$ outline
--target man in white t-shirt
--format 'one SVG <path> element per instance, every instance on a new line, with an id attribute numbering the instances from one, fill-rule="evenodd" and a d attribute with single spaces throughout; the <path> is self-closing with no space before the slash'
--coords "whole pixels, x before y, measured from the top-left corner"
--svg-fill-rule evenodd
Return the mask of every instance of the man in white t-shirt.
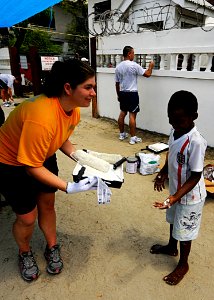
<path id="1" fill-rule="evenodd" d="M 4 74 L 0 73 L 0 81 L 1 97 L 3 101 L 3 105 L 6 106 L 10 106 L 10 104 L 14 102 L 13 95 L 12 96 L 13 84 L 14 82 L 18 82 L 18 80 L 13 75 L 9 74 Z"/>
<path id="2" fill-rule="evenodd" d="M 120 114 L 118 120 L 118 124 L 120 132 L 119 139 L 123 140 L 128 137 L 128 133 L 125 132 L 124 127 L 124 121 L 128 111 L 129 113 L 129 123 L 130 135 L 131 135 L 129 143 L 133 145 L 134 144 L 142 141 L 142 139 L 136 136 L 136 118 L 137 114 L 140 110 L 139 105 L 139 98 L 137 84 L 137 76 L 141 75 L 145 77 L 150 77 L 154 66 L 154 62 L 152 60 L 150 63 L 148 69 L 143 69 L 140 65 L 133 61 L 134 57 L 134 49 L 130 46 L 124 46 L 123 53 L 124 59 L 116 68 L 115 72 L 116 90 L 120 104 Z"/>

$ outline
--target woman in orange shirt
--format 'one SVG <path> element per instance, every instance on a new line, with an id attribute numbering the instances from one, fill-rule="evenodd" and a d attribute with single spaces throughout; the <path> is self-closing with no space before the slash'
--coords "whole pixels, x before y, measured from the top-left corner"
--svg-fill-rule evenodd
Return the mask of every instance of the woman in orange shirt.
<path id="1" fill-rule="evenodd" d="M 24 280 L 31 281 L 38 278 L 39 270 L 30 247 L 30 243 L 36 219 L 45 237 L 47 244 L 44 254 L 47 261 L 47 272 L 51 274 L 57 274 L 61 272 L 63 264 L 60 254 L 60 247 L 57 243 L 56 232 L 56 216 L 54 207 L 55 193 L 58 189 L 67 193 L 74 193 L 92 189 L 96 182 L 97 178 L 87 178 L 77 183 L 67 182 L 58 177 L 58 169 L 55 152 L 59 149 L 66 155 L 71 158 L 70 154 L 75 150 L 69 138 L 80 119 L 80 107 L 88 107 L 95 96 L 95 74 L 93 69 L 86 63 L 75 60 L 63 62 L 55 62 L 44 86 L 44 93 L 24 101 L 12 111 L 0 130 L 0 191 L 9 203 L 16 214 L 16 219 L 13 226 L 13 234 L 19 249 L 19 266 L 21 274 Z"/>

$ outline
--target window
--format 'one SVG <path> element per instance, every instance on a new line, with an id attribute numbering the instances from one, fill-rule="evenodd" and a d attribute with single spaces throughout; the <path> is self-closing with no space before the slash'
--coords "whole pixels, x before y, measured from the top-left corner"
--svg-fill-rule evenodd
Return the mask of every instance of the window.
<path id="1" fill-rule="evenodd" d="M 156 21 L 158 22 L 154 22 L 148 23 L 138 24 L 139 29 L 141 28 L 155 31 L 162 30 L 163 28 L 163 21 Z"/>
<path id="2" fill-rule="evenodd" d="M 111 0 L 106 0 L 108 1 L 105 1 L 94 4 L 94 5 L 95 21 L 99 20 L 100 14 L 101 14 L 108 10 L 111 10 Z"/>

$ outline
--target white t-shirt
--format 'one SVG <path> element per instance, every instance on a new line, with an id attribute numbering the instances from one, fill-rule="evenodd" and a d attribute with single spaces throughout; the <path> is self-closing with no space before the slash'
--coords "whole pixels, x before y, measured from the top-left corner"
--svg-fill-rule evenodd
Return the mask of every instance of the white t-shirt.
<path id="1" fill-rule="evenodd" d="M 9 88 L 13 88 L 13 83 L 15 79 L 15 77 L 13 75 L 9 74 L 0 74 L 0 78 Z"/>
<path id="2" fill-rule="evenodd" d="M 169 190 L 171 195 L 175 194 L 178 189 L 184 184 L 191 175 L 191 171 L 196 172 L 202 172 L 204 165 L 204 159 L 207 143 L 205 139 L 201 136 L 196 127 L 194 127 L 191 131 L 186 134 L 175 140 L 173 136 L 174 131 L 173 129 L 171 133 L 169 139 L 168 171 L 169 177 Z M 201 178 L 197 184 L 192 190 L 182 197 L 180 203 L 188 205 L 195 204 L 200 202 L 204 200 L 206 196 L 206 190 L 204 181 L 203 174 L 202 174 Z"/>
<path id="3" fill-rule="evenodd" d="M 120 83 L 120 91 L 136 91 L 138 90 L 137 85 L 137 77 L 138 75 L 142 75 L 144 74 L 146 70 L 140 66 L 140 65 L 133 61 L 127 60 L 123 60 L 125 61 L 120 62 L 116 68 L 115 71 L 115 81 Z"/>

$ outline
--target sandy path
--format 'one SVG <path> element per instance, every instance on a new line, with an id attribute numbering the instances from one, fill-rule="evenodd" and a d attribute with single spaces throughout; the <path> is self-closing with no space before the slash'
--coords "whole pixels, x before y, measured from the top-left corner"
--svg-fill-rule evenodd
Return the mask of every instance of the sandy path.
<path id="1" fill-rule="evenodd" d="M 59 191 L 56 200 L 58 238 L 63 247 L 62 252 L 65 268 L 59 276 L 52 277 L 46 273 L 43 252 L 45 245 L 44 239 L 37 226 L 32 242 L 32 246 L 41 272 L 39 279 L 35 282 L 28 284 L 21 279 L 17 266 L 17 248 L 11 233 L 11 228 L 14 216 L 9 207 L 3 208 L 0 214 L 0 299 L 7 300 L 41 300 L 45 299 L 68 300 L 93 300 L 97 299 L 110 300 L 126 300 L 181 299 L 212 300 L 214 292 L 214 261 L 212 257 L 213 253 L 213 230 L 214 199 L 208 198 L 206 202 L 199 239 L 193 243 L 189 261 L 190 265 L 190 271 L 178 286 L 172 287 L 164 283 L 162 277 L 172 271 L 176 265 L 178 258 L 150 255 L 149 250 L 152 244 L 158 242 L 167 242 L 168 236 L 168 226 L 165 221 L 164 212 L 153 208 L 152 204 L 155 200 L 163 199 L 168 195 L 167 190 L 160 194 L 153 191 L 153 181 L 154 175 L 143 176 L 139 174 L 128 174 L 124 172 L 125 181 L 121 189 L 112 189 L 113 194 L 110 205 L 98 206 L 95 191 L 71 195 L 67 195 Z M 101 152 L 116 153 L 126 156 L 132 155 L 148 144 L 158 141 L 168 140 L 158 135 L 138 132 L 143 139 L 143 145 L 129 145 L 127 141 L 119 142 L 116 123 L 102 119 L 91 119 L 91 109 L 83 109 L 82 119 L 72 138 L 78 149 L 85 148 Z M 61 154 L 57 152 L 60 169 L 60 174 L 64 179 L 72 178 L 71 174 L 75 164 Z M 214 157 L 210 152 L 207 162 L 214 162 L 209 158 Z M 165 154 L 161 154 L 161 162 L 164 162 Z M 7 114 L 11 108 L 5 108 Z"/>

